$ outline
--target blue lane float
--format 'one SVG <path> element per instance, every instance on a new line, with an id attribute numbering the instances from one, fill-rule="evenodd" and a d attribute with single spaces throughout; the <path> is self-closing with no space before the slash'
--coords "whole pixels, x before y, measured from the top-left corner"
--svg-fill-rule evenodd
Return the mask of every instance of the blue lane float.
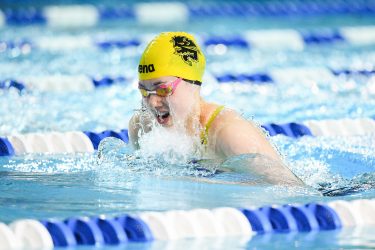
<path id="1" fill-rule="evenodd" d="M 250 223 L 252 227 L 252 230 L 259 233 L 269 233 L 273 231 L 273 227 L 267 215 L 257 209 L 241 209 L 241 211 L 246 217 Z"/>
<path id="2" fill-rule="evenodd" d="M 297 230 L 301 232 L 307 232 L 317 230 L 319 229 L 319 225 L 317 220 L 313 212 L 304 206 L 283 205 L 282 208 L 292 215 L 296 222 L 297 226 Z"/>
<path id="3" fill-rule="evenodd" d="M 255 84 L 265 84 L 274 83 L 274 81 L 270 75 L 266 73 L 255 73 L 253 74 L 240 74 L 236 75 L 232 74 L 227 74 L 219 76 L 216 76 L 216 78 L 219 83 L 238 82 L 243 82 L 243 83 L 247 82 Z"/>
<path id="4" fill-rule="evenodd" d="M 22 83 L 18 81 L 14 80 L 2 80 L 4 81 L 0 81 L 0 89 L 8 89 L 13 88 L 18 90 L 21 91 L 25 89 L 25 85 Z"/>
<path id="5" fill-rule="evenodd" d="M 123 129 L 122 131 L 116 132 L 112 130 L 106 130 L 102 132 L 98 133 L 88 131 L 84 131 L 84 133 L 88 136 L 91 141 L 93 145 L 94 149 L 98 149 L 99 144 L 102 139 L 109 137 L 114 137 L 122 140 L 126 143 L 128 143 L 129 140 L 128 131 L 127 129 Z"/>
<path id="6" fill-rule="evenodd" d="M 253 233 L 260 234 L 294 233 L 327 230 L 340 230 L 343 226 L 342 221 L 347 220 L 351 216 L 339 209 L 343 201 L 335 201 L 334 204 L 315 203 L 272 206 L 264 206 L 256 208 L 224 208 L 228 213 L 217 213 L 219 208 L 210 210 L 206 209 L 200 209 L 214 221 L 202 223 L 193 216 L 198 210 L 179 211 L 175 210 L 162 212 L 152 212 L 155 220 L 139 219 L 144 215 L 150 214 L 150 212 L 145 212 L 134 215 L 124 214 L 112 218 L 102 215 L 95 217 L 75 217 L 64 220 L 42 220 L 41 223 L 48 231 L 55 247 L 74 247 L 78 245 L 90 246 L 119 245 L 125 245 L 129 242 L 149 242 L 161 239 L 160 235 L 165 236 L 164 240 L 173 240 L 177 236 L 181 238 L 188 238 L 203 237 L 196 234 L 197 231 L 186 231 L 183 235 L 173 234 L 165 234 L 164 230 L 168 229 L 172 232 L 178 231 L 180 227 L 187 223 L 187 226 L 197 223 L 196 228 L 206 226 L 210 232 L 206 237 L 223 237 L 222 230 L 226 226 L 225 218 L 232 219 L 233 213 L 239 211 L 243 216 L 237 216 L 237 222 L 231 225 L 239 228 L 245 224 L 249 223 Z M 375 200 L 356 200 L 345 203 L 345 207 L 351 207 L 352 213 L 363 212 L 358 206 L 365 206 L 366 216 L 371 216 L 375 211 Z M 237 230 L 236 236 L 249 236 L 249 232 L 245 230 Z M 179 216 L 173 217 L 174 223 L 165 220 L 171 212 Z M 358 221 L 358 225 L 365 226 L 367 221 Z M 221 230 L 215 230 L 211 227 L 217 227 Z M 156 222 L 157 218 L 165 218 Z M 374 223 L 369 220 L 368 225 Z M 346 226 L 354 226 L 350 224 Z"/>
<path id="7" fill-rule="evenodd" d="M 61 85 L 64 84 L 67 92 L 72 91 L 88 91 L 96 88 L 107 87 L 120 84 L 126 84 L 133 81 L 131 78 L 123 75 L 113 76 L 109 75 L 89 76 L 83 76 L 79 75 L 75 76 L 68 76 L 64 75 L 56 77 L 52 75 L 50 76 L 44 76 L 30 80 L 31 79 L 10 79 L 0 80 L 0 89 L 15 89 L 22 91 L 26 89 L 35 90 L 42 89 L 42 91 L 61 91 Z M 263 85 L 274 84 L 283 81 L 283 77 L 278 75 L 277 70 L 276 72 L 271 70 L 270 72 L 260 72 L 248 73 L 213 75 L 219 84 L 226 84 L 237 83 Z M 344 75 L 350 77 L 360 76 L 369 77 L 375 75 L 375 69 L 331 69 L 321 68 L 321 70 L 328 75 L 331 74 L 333 78 Z M 293 69 L 287 69 L 294 73 Z M 295 69 L 296 73 L 301 70 Z M 73 82 L 75 84 L 68 84 Z M 55 80 L 51 80 L 52 77 Z"/>
<path id="8" fill-rule="evenodd" d="M 309 45 L 310 44 L 323 44 L 340 42 L 344 42 L 345 40 L 345 38 L 338 32 L 340 31 L 335 31 L 331 32 L 325 32 L 317 33 L 319 32 L 306 33 L 302 33 L 303 41 L 304 39 L 305 44 Z"/>
<path id="9" fill-rule="evenodd" d="M 117 217 L 116 218 L 117 220 L 123 228 L 129 240 L 129 241 L 140 242 L 146 242 L 151 241 L 154 239 L 150 230 L 147 224 L 140 219 L 135 216 L 125 215 Z"/>
<path id="10" fill-rule="evenodd" d="M 227 37 L 221 37 L 213 36 L 211 37 L 202 38 L 203 44 L 206 48 L 207 47 L 218 45 L 223 45 L 227 47 L 242 49 L 248 49 L 257 48 L 257 46 L 253 44 L 244 37 L 240 36 L 234 38 L 229 36 Z M 103 50 L 117 49 L 121 49 L 133 47 L 137 48 L 143 44 L 139 38 L 132 38 L 130 39 L 106 40 L 92 40 L 90 47 L 95 48 L 99 48 Z M 306 45 L 323 45 L 328 43 L 341 42 L 349 42 L 338 32 L 335 34 L 330 35 L 324 34 L 320 34 L 304 32 L 300 34 L 300 38 L 304 43 Z M 14 41 L 10 40 L 6 41 L 0 41 L 0 52 L 2 51 L 16 49 L 21 49 L 26 46 L 33 50 L 41 47 L 37 41 L 34 41 L 27 39 L 20 41 Z M 53 42 L 52 38 L 50 42 Z"/>
<path id="11" fill-rule="evenodd" d="M 107 20 L 126 19 L 134 19 L 135 17 L 134 12 L 132 8 L 127 6 L 119 6 L 113 7 L 101 6 L 97 6 L 101 21 L 102 20 Z"/>
<path id="12" fill-rule="evenodd" d="M 7 138 L 4 138 L 0 137 L 0 156 L 13 156 L 14 154 L 14 149 L 12 145 Z"/>
<path id="13" fill-rule="evenodd" d="M 361 75 L 369 77 L 375 74 L 375 69 L 369 70 L 371 69 L 365 70 L 367 69 L 360 70 L 342 69 L 337 70 L 331 69 L 332 74 L 336 76 L 344 75 L 349 76 L 357 75 Z"/>
<path id="14" fill-rule="evenodd" d="M 14 135 L 6 137 L 0 137 L 0 156 L 7 156 L 20 155 L 28 153 L 63 153 L 86 152 L 91 153 L 98 149 L 99 144 L 104 138 L 111 137 L 115 137 L 127 143 L 129 142 L 128 129 L 123 129 L 118 131 L 110 130 L 106 130 L 101 132 L 85 131 L 56 132 L 46 133 L 34 133 Z M 370 135 L 375 133 L 375 121 L 371 118 L 360 118 L 358 119 L 324 120 L 317 121 L 313 120 L 300 123 L 295 122 L 282 124 L 269 123 L 261 126 L 271 136 L 281 135 L 297 139 L 306 136 L 348 136 L 348 131 L 352 131 L 350 135 L 356 136 L 365 135 Z"/>
<path id="15" fill-rule="evenodd" d="M 296 123 L 292 122 L 293 123 L 279 124 L 271 123 L 262 125 L 263 128 L 268 132 L 270 136 L 283 135 L 294 138 L 298 138 L 304 136 L 313 136 L 313 135 L 308 127 L 303 124 Z"/>
<path id="16" fill-rule="evenodd" d="M 40 24 L 44 24 L 46 23 L 46 19 L 43 15 L 42 11 L 39 9 L 34 8 L 30 8 L 24 9 L 20 8 L 18 9 L 6 9 L 3 11 L 5 15 L 6 23 L 12 25 L 19 25 Z"/>
<path id="17" fill-rule="evenodd" d="M 91 219 L 86 217 L 81 217 L 83 218 L 71 218 L 66 220 L 65 222 L 70 229 L 73 233 L 77 242 L 78 245 L 85 245 L 100 246 L 105 244 L 104 236 L 102 231 L 100 227 Z"/>
<path id="18" fill-rule="evenodd" d="M 370 1 L 336 1 L 329 2 L 316 2 L 282 1 L 284 2 L 274 1 L 260 4 L 256 2 L 252 3 L 225 3 L 218 5 L 210 4 L 212 5 L 204 4 L 189 4 L 188 6 L 191 15 L 195 17 L 212 17 L 216 16 L 218 17 L 223 16 L 238 17 L 249 16 L 247 17 L 256 16 L 310 16 L 326 14 L 369 14 L 375 12 L 375 8 Z"/>
<path id="19" fill-rule="evenodd" d="M 230 35 L 222 36 L 212 35 L 210 36 L 197 34 L 196 36 L 207 49 L 213 46 L 221 45 L 230 48 L 245 49 L 243 50 L 254 49 L 271 49 L 263 41 L 268 39 L 274 42 L 273 46 L 281 49 L 296 49 L 299 51 L 305 47 L 321 45 L 323 46 L 338 43 L 356 45 L 370 45 L 375 43 L 375 36 L 370 36 L 375 33 L 375 26 L 360 26 L 358 27 L 343 27 L 335 29 L 326 29 L 310 31 L 311 30 L 292 30 L 288 29 L 270 30 L 245 30 L 242 35 Z M 0 52 L 15 49 L 23 49 L 27 48 L 28 51 L 38 49 L 47 49 L 66 48 L 65 43 L 60 41 L 58 37 L 42 37 L 43 39 L 34 40 L 25 38 L 14 40 L 0 40 Z M 84 40 L 85 48 L 98 48 L 107 51 L 113 49 L 136 48 L 147 45 L 148 39 L 143 39 L 139 37 L 111 39 L 93 38 L 89 40 Z M 72 36 L 63 39 L 71 39 L 68 41 L 73 41 L 78 37 Z M 70 50 L 82 48 L 80 47 L 72 47 L 69 42 Z M 285 41 L 292 41 L 298 45 L 294 46 Z M 46 45 L 46 40 L 54 45 L 51 47 Z M 279 41 L 277 47 L 275 44 Z"/>
<path id="20" fill-rule="evenodd" d="M 298 138 L 304 136 L 313 136 L 313 135 L 307 126 L 298 123 L 276 124 L 273 123 L 261 125 L 268 132 L 270 136 L 283 135 L 294 138 Z M 94 150 L 97 150 L 99 145 L 102 140 L 108 137 L 114 137 L 120 139 L 126 143 L 130 142 L 129 141 L 128 129 L 123 129 L 119 131 L 107 130 L 100 132 L 87 131 L 79 132 L 85 134 L 82 136 L 87 136 L 87 137 L 91 143 Z M 11 142 L 6 138 L 0 138 L 0 156 L 11 156 L 15 154 L 15 151 L 13 147 Z M 25 144 L 28 141 L 23 140 Z M 22 153 L 27 153 L 26 151 Z M 32 145 L 29 146 L 32 147 Z"/>
<path id="21" fill-rule="evenodd" d="M 191 19 L 199 18 L 228 17 L 241 18 L 245 17 L 282 16 L 299 16 L 303 17 L 307 16 L 345 14 L 350 14 L 371 15 L 375 13 L 375 7 L 372 1 L 359 0 L 355 1 L 336 0 L 334 1 L 319 1 L 313 2 L 291 1 L 275 1 L 263 3 L 253 2 L 255 3 L 228 2 L 211 4 L 203 3 L 187 4 L 179 3 L 181 15 L 187 15 Z M 47 6 L 40 8 L 28 7 L 30 8 L 9 8 L 0 10 L 5 18 L 5 22 L 9 25 L 50 24 L 60 18 L 69 18 L 72 13 L 83 20 L 87 17 L 96 19 L 91 25 L 110 20 L 117 20 L 140 21 L 145 13 L 140 13 L 139 6 L 149 5 L 148 11 L 153 10 L 154 3 L 136 3 L 133 5 L 113 6 L 72 5 Z M 164 3 L 164 5 L 168 4 L 173 5 L 173 3 Z M 86 22 L 78 23 L 84 25 Z M 76 24 L 73 19 L 72 23 Z"/>
<path id="22" fill-rule="evenodd" d="M 116 219 L 112 218 L 110 218 L 99 217 L 93 219 L 94 221 L 98 226 L 103 234 L 105 244 L 110 245 L 116 245 L 124 243 L 126 243 L 128 240 L 127 236 L 124 230 L 121 225 Z"/>
<path id="23" fill-rule="evenodd" d="M 125 83 L 128 81 L 129 81 L 126 77 L 122 76 L 113 77 L 109 76 L 104 76 L 100 77 L 92 78 L 92 81 L 95 87 L 107 87 L 116 84 Z"/>
<path id="24" fill-rule="evenodd" d="M 92 77 L 88 76 L 86 82 L 82 82 L 82 76 L 78 76 L 76 80 L 77 85 L 80 86 L 80 91 L 84 91 L 90 87 L 95 88 L 108 87 L 113 85 L 130 83 L 130 79 L 124 76 L 109 76 L 105 75 L 101 76 Z M 0 80 L 0 89 L 16 89 L 21 92 L 26 89 L 30 89 L 27 87 L 33 84 L 24 80 L 25 82 L 19 80 L 9 79 L 4 80 Z M 63 82 L 56 82 L 55 80 L 54 84 L 50 84 L 48 87 L 48 91 L 53 91 L 60 88 L 62 86 L 58 86 Z M 71 91 L 78 91 L 75 89 L 68 89 L 71 87 L 66 86 L 68 92 Z M 38 90 L 38 86 L 33 86 L 33 90 Z M 71 81 L 74 81 L 74 78 L 70 78 Z M 41 82 L 45 81 L 44 79 L 40 79 Z M 46 92 L 46 89 L 42 90 Z"/>
<path id="25" fill-rule="evenodd" d="M 320 230 L 332 230 L 337 229 L 342 227 L 342 223 L 336 212 L 330 207 L 326 205 L 322 204 L 311 203 L 304 206 L 306 207 L 306 208 L 313 212 L 318 222 Z"/>
<path id="26" fill-rule="evenodd" d="M 119 48 L 136 47 L 140 46 L 141 44 L 140 40 L 133 38 L 134 39 L 126 40 L 110 40 L 100 41 L 96 42 L 96 46 L 97 46 L 102 49 L 107 50 L 105 49 Z"/>
<path id="27" fill-rule="evenodd" d="M 315 30 L 299 30 L 283 29 L 261 30 L 245 30 L 241 35 L 235 34 L 229 34 L 220 36 L 214 35 L 196 34 L 196 36 L 201 42 L 203 46 L 208 47 L 220 45 L 242 49 L 256 49 L 258 48 L 268 50 L 276 48 L 281 49 L 291 49 L 299 51 L 311 45 L 324 45 L 336 43 L 345 43 L 353 46 L 360 45 L 370 45 L 375 43 L 375 25 L 369 26 L 359 26 L 355 27 L 345 26 L 333 29 L 331 28 Z M 50 49 L 55 50 L 60 48 L 65 49 L 79 49 L 83 46 L 71 46 L 74 41 L 81 38 L 71 35 L 63 38 L 58 37 L 43 36 L 38 39 L 32 39 L 26 38 L 11 40 L 0 40 L 0 53 L 6 50 L 19 49 L 27 49 L 27 51 L 38 49 Z M 126 37 L 114 39 L 108 38 L 83 38 L 82 42 L 85 48 L 99 48 L 105 50 L 113 49 L 136 48 L 146 45 L 150 37 L 145 37 L 140 36 L 136 37 Z M 69 43 L 62 42 L 61 39 L 68 39 Z M 270 41 L 273 41 L 272 47 L 267 46 Z M 47 46 L 50 42 L 54 46 Z"/>
<path id="28" fill-rule="evenodd" d="M 276 207 L 265 206 L 258 209 L 258 210 L 266 216 L 270 222 L 272 226 L 273 231 L 279 233 L 286 233 L 294 231 L 297 231 L 297 223 L 290 212 L 288 210 L 281 207 L 276 208 Z"/>
<path id="29" fill-rule="evenodd" d="M 207 4 L 199 4 L 199 3 L 183 5 L 191 18 L 224 17 L 241 17 L 264 16 L 296 16 L 338 14 L 371 14 L 375 12 L 375 8 L 371 1 L 341 1 L 338 0 L 330 2 L 286 2 L 277 1 L 262 3 L 229 3 Z M 13 25 L 46 24 L 51 17 L 45 14 L 48 7 L 40 8 L 28 7 L 30 8 L 2 9 L 7 24 Z M 100 21 L 119 19 L 137 20 L 137 10 L 138 3 L 132 6 L 118 6 L 114 7 L 108 6 L 93 6 Z"/>
<path id="30" fill-rule="evenodd" d="M 60 221 L 56 220 L 47 220 L 45 221 L 41 221 L 41 222 L 46 228 L 50 234 L 52 238 L 55 247 L 74 247 L 78 244 L 73 233 L 71 229 L 64 223 Z"/>

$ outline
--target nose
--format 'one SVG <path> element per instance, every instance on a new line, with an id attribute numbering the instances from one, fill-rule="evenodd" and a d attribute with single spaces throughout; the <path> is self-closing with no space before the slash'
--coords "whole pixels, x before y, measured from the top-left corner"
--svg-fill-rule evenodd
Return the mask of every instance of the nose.
<path id="1" fill-rule="evenodd" d="M 157 95 L 151 94 L 152 95 L 148 96 L 146 100 L 149 106 L 153 108 L 161 107 L 162 105 L 162 98 L 164 98 Z"/>

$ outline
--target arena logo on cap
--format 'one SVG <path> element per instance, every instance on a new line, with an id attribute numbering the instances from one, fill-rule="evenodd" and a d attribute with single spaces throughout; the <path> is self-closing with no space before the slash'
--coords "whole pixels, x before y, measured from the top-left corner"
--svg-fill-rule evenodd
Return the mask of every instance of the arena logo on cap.
<path id="1" fill-rule="evenodd" d="M 171 40 L 172 43 L 175 50 L 175 54 L 179 55 L 183 60 L 186 63 L 191 66 L 192 66 L 192 62 L 198 62 L 198 54 L 200 54 L 200 52 L 198 48 L 193 41 L 185 36 L 174 36 Z"/>
<path id="2" fill-rule="evenodd" d="M 150 65 L 139 65 L 138 70 L 139 73 L 145 73 L 154 72 L 155 70 L 154 65 L 152 64 L 148 64 Z"/>

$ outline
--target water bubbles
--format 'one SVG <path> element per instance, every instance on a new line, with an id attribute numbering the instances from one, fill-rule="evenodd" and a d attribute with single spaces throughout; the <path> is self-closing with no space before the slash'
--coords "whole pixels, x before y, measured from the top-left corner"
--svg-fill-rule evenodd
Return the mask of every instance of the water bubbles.
<path id="1" fill-rule="evenodd" d="M 125 144 L 125 142 L 117 138 L 113 137 L 107 137 L 102 140 L 99 145 L 98 148 L 97 154 L 98 164 L 101 164 L 105 162 L 112 162 L 119 161 L 126 158 L 132 151 L 132 150 L 129 145 Z"/>
<path id="2" fill-rule="evenodd" d="M 171 164 L 185 163 L 190 161 L 191 159 L 201 157 L 198 153 L 199 138 L 196 138 L 187 134 L 183 131 L 178 129 L 170 129 L 162 127 L 155 126 L 150 132 L 145 134 L 140 138 L 139 143 L 140 147 L 139 154 L 145 157 L 153 157 L 161 159 Z"/>
<path id="3" fill-rule="evenodd" d="M 348 137 L 343 138 L 339 137 L 305 137 L 298 140 L 284 140 L 280 137 L 274 140 L 281 152 L 287 154 L 287 162 L 293 172 L 307 184 L 319 190 L 325 195 L 332 196 L 343 195 L 347 195 L 370 189 L 375 187 L 374 165 L 375 161 L 375 153 L 373 145 L 375 140 L 374 136 L 356 136 Z"/>
<path id="4" fill-rule="evenodd" d="M 31 173 L 72 173 L 83 172 L 93 170 L 95 162 L 94 161 L 95 159 L 92 154 L 82 153 L 77 153 L 73 154 L 69 153 L 63 154 L 44 154 L 34 153 L 32 154 L 27 154 L 19 156 L 15 156 L 7 159 L 2 159 L 2 168 L 9 170 L 20 172 Z"/>

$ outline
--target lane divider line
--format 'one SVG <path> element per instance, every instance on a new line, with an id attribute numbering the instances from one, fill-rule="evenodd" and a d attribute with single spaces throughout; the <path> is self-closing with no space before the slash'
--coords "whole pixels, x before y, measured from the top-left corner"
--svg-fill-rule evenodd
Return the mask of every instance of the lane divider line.
<path id="1" fill-rule="evenodd" d="M 5 137 L 0 137 L 0 156 L 6 156 L 21 155 L 27 153 L 71 153 L 76 152 L 91 153 L 98 149 L 99 144 L 104 138 L 111 137 L 115 137 L 127 143 L 129 142 L 128 129 L 123 129 L 119 131 L 107 130 L 101 132 L 83 131 L 58 132 L 40 133 L 16 134 Z M 295 122 L 282 124 L 269 123 L 261 126 L 269 136 L 281 135 L 297 139 L 304 136 L 348 136 L 375 135 L 375 120 L 368 118 L 360 118 L 356 119 L 326 120 L 313 120 L 300 123 Z"/>
<path id="2" fill-rule="evenodd" d="M 339 200 L 327 203 L 292 204 L 265 206 L 254 208 L 243 208 L 221 207 L 210 209 L 172 210 L 161 212 L 142 212 L 132 215 L 127 214 L 115 217 L 102 215 L 90 217 L 74 217 L 63 220 L 49 219 L 40 221 L 28 219 L 17 220 L 7 225 L 0 222 L 0 238 L 2 243 L 0 249 L 17 249 L 21 246 L 25 248 L 51 249 L 55 247 L 74 247 L 78 245 L 94 246 L 117 245 L 125 245 L 129 242 L 150 242 L 156 240 L 194 239 L 216 237 L 239 236 L 248 240 L 255 234 L 263 234 L 319 231 L 323 230 L 339 230 L 346 227 L 359 226 L 370 226 L 375 224 L 373 216 L 375 212 L 375 200 L 361 199 L 360 200 L 344 201 Z"/>

